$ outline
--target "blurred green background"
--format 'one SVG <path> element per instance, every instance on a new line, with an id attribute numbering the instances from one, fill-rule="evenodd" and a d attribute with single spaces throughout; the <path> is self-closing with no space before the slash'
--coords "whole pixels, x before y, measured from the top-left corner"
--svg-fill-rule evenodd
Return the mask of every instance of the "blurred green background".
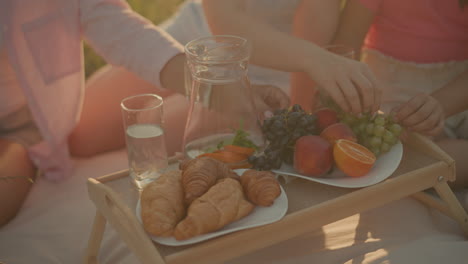
<path id="1" fill-rule="evenodd" d="M 128 0 L 127 2 L 129 3 L 133 10 L 150 20 L 155 24 L 159 24 L 169 17 L 176 11 L 178 7 L 184 0 Z M 85 70 L 86 78 L 88 77 L 98 69 L 104 65 L 105 63 L 102 58 L 98 55 L 85 43 L 84 51 L 85 61 Z"/>

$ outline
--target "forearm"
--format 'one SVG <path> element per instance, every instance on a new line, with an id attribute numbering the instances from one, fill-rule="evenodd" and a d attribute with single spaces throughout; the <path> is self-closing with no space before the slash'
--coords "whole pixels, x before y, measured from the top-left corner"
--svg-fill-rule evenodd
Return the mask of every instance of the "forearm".
<path id="1" fill-rule="evenodd" d="M 293 35 L 299 38 L 301 38 L 314 43 L 320 46 L 324 46 L 331 43 L 335 35 L 338 25 L 340 13 L 340 6 L 341 0 L 329 0 L 325 1 L 321 0 L 303 0 L 298 6 L 297 10 L 296 10 L 293 22 Z"/>
<path id="2" fill-rule="evenodd" d="M 339 22 L 336 33 L 332 41 L 333 44 L 342 45 L 351 48 L 355 51 L 357 60 L 360 58 L 360 52 L 366 35 L 371 25 L 374 18 L 374 11 L 367 8 L 357 1 L 355 0 L 347 0 L 346 5 L 340 17 Z"/>
<path id="3" fill-rule="evenodd" d="M 442 106 L 446 117 L 448 117 L 461 112 L 468 109 L 468 70 L 461 74 L 456 78 L 443 87 L 439 89 L 432 93 L 432 95 Z"/>
<path id="4" fill-rule="evenodd" d="M 297 37 L 314 43 L 320 46 L 325 46 L 331 42 L 335 34 L 338 24 L 340 9 L 340 0 L 330 0 L 326 1 L 320 0 L 303 0 L 299 5 L 296 11 L 293 22 L 293 35 Z M 305 72 L 293 72 L 290 79 L 291 91 L 290 95 L 292 104 L 300 104 L 306 111 L 312 111 L 314 107 L 316 90 L 314 83 L 310 77 Z"/>
<path id="5" fill-rule="evenodd" d="M 288 72 L 303 71 L 307 67 L 306 62 L 314 59 L 316 53 L 322 52 L 319 47 L 305 40 L 297 38 L 286 33 L 277 30 L 271 26 L 245 13 L 242 9 L 238 1 L 222 0 L 205 0 L 203 3 L 207 19 L 211 29 L 214 34 L 228 34 L 241 36 L 251 41 L 253 48 L 251 63 Z"/>
<path id="6" fill-rule="evenodd" d="M 82 29 L 85 37 L 96 51 L 108 62 L 114 65 L 122 66 L 133 72 L 142 78 L 160 87 L 169 88 L 183 93 L 183 85 L 181 86 L 176 82 L 163 83 L 174 78 L 167 78 L 161 75 L 174 72 L 171 70 L 167 71 L 167 69 L 175 69 L 174 64 L 180 64 L 181 71 L 183 71 L 183 63 L 178 59 L 173 60 L 174 56 L 183 52 L 183 47 L 166 33 L 156 27 L 149 21 L 132 11 L 124 2 L 118 0 L 98 1 L 85 0 L 80 1 Z M 184 79 L 183 75 L 178 78 Z M 167 62 L 171 62 L 169 66 Z"/>

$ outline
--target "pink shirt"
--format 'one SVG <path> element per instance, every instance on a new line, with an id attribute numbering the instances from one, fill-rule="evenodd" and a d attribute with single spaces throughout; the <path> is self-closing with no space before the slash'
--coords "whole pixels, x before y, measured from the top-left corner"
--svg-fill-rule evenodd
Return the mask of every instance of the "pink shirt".
<path id="1" fill-rule="evenodd" d="M 463 9 L 459 8 L 458 0 L 358 0 L 362 4 L 374 12 L 375 16 L 373 23 L 365 39 L 364 47 L 377 50 L 387 55 L 400 60 L 421 63 L 431 63 L 468 60 L 468 5 Z"/>
<path id="2" fill-rule="evenodd" d="M 22 107 L 26 104 L 26 100 L 22 90 L 17 80 L 16 75 L 8 60 L 6 50 L 2 47 L 0 42 L 0 119 L 15 111 L 16 111 Z"/>
<path id="3" fill-rule="evenodd" d="M 34 119 L 44 140 L 28 149 L 31 158 L 35 165 L 44 172 L 47 179 L 58 180 L 70 175 L 72 167 L 67 141 L 68 136 L 78 121 L 84 93 L 84 79 L 82 38 L 86 39 L 91 46 L 111 64 L 123 66 L 137 74 L 142 78 L 160 87 L 160 73 L 166 63 L 177 54 L 183 52 L 183 47 L 166 33 L 154 26 L 147 20 L 131 11 L 125 0 L 1 0 L 0 5 L 0 29 L 2 33 L 2 46 L 7 50 L 9 62 L 16 76 L 16 81 L 9 82 L 7 89 L 15 89 L 14 85 L 18 84 L 25 97 Z"/>

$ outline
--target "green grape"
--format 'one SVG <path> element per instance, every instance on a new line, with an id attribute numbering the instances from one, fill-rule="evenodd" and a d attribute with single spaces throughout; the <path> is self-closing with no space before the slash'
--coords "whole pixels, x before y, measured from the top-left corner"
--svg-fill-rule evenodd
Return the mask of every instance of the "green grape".
<path id="1" fill-rule="evenodd" d="M 381 154 L 382 153 L 386 153 L 391 149 L 391 145 L 387 144 L 389 143 L 383 142 L 382 143 L 380 147 Z"/>
<path id="2" fill-rule="evenodd" d="M 361 121 L 358 125 L 358 131 L 360 131 L 356 134 L 360 134 L 365 132 L 366 127 L 366 123 L 362 122 Z"/>
<path id="3" fill-rule="evenodd" d="M 356 119 L 351 115 L 346 114 L 342 117 L 341 121 L 346 124 L 350 126 L 351 126 L 356 123 Z"/>
<path id="4" fill-rule="evenodd" d="M 363 120 L 367 122 L 370 120 L 371 116 L 372 115 L 368 112 L 361 114 L 359 117 L 360 120 Z"/>
<path id="5" fill-rule="evenodd" d="M 398 124 L 395 123 L 393 124 L 389 127 L 389 130 L 396 136 L 394 137 L 399 137 L 402 131 L 402 127 Z"/>
<path id="6" fill-rule="evenodd" d="M 368 149 L 372 152 L 373 152 L 376 157 L 378 157 L 380 154 L 381 153 L 380 148 L 376 147 L 372 147 Z"/>
<path id="7" fill-rule="evenodd" d="M 385 122 L 385 117 L 381 115 L 377 115 L 374 119 L 374 124 L 384 126 L 386 121 Z"/>
<path id="8" fill-rule="evenodd" d="M 380 148 L 380 147 L 382 143 L 382 138 L 380 137 L 375 137 L 375 136 L 370 138 L 370 142 L 369 142 L 371 147 Z"/>
<path id="9" fill-rule="evenodd" d="M 352 126 L 351 127 L 351 128 L 354 134 L 356 135 L 360 135 L 362 133 L 360 133 L 361 131 L 359 129 L 359 125 L 354 125 Z"/>
<path id="10" fill-rule="evenodd" d="M 366 132 L 368 135 L 372 135 L 374 132 L 374 124 L 370 123 L 366 125 Z"/>
<path id="11" fill-rule="evenodd" d="M 363 139 L 359 141 L 359 142 L 367 148 L 371 148 L 372 147 L 371 144 L 371 137 L 367 137 Z"/>
<path id="12" fill-rule="evenodd" d="M 385 130 L 382 137 L 384 141 L 385 142 L 390 144 L 390 143 L 394 142 L 395 137 L 394 134 L 390 131 L 386 129 Z"/>
<path id="13" fill-rule="evenodd" d="M 381 125 L 375 125 L 374 128 L 373 133 L 375 136 L 382 137 L 385 131 L 385 127 Z"/>

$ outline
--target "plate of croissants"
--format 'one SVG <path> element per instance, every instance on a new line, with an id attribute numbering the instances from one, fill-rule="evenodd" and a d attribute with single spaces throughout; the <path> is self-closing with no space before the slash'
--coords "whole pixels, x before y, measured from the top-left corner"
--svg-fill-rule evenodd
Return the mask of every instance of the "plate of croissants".
<path id="1" fill-rule="evenodd" d="M 285 192 L 272 172 L 247 169 L 232 170 L 224 163 L 209 157 L 201 157 L 181 162 L 178 169 L 165 172 L 158 178 L 144 187 L 136 207 L 136 216 L 153 241 L 167 246 L 179 246 L 193 244 L 237 231 L 267 224 L 280 220 L 286 214 L 288 207 L 288 200 Z"/>

